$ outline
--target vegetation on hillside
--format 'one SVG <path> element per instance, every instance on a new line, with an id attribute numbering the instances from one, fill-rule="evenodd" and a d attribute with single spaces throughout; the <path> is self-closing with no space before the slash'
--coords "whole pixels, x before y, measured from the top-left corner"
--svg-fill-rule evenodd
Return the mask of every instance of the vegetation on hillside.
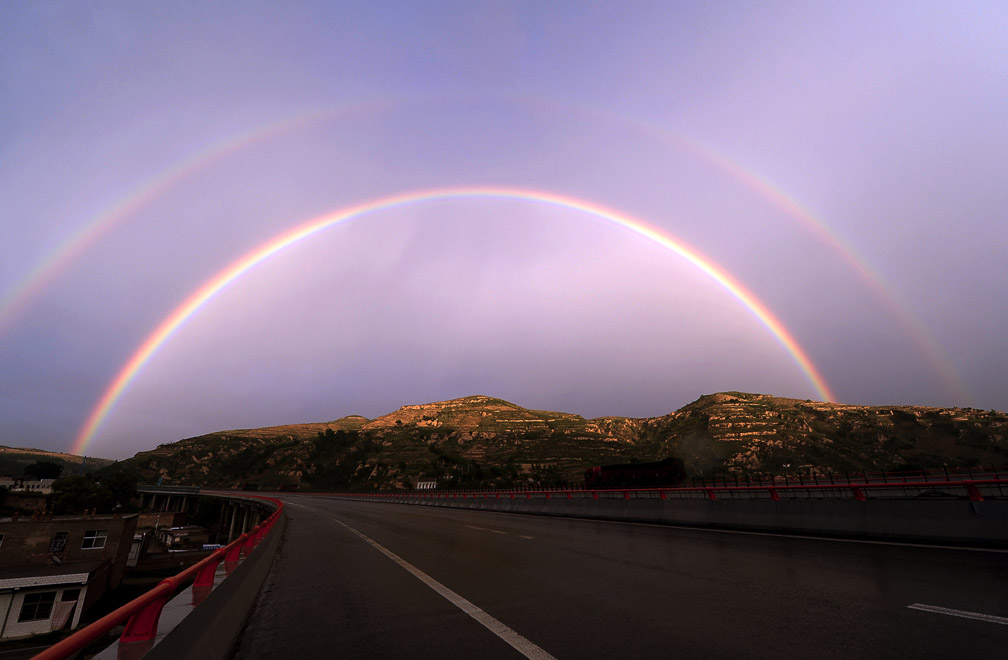
<path id="1" fill-rule="evenodd" d="M 911 407 L 863 407 L 807 401 L 736 392 L 707 395 L 667 416 L 641 419 L 615 418 L 586 419 L 569 413 L 529 410 L 499 399 L 477 396 L 403 408 L 373 420 L 353 416 L 332 422 L 214 433 L 161 446 L 105 470 L 130 472 L 142 481 L 241 488 L 339 490 L 413 488 L 418 481 L 436 481 L 439 487 L 491 487 L 544 486 L 581 483 L 585 468 L 601 464 L 659 460 L 673 455 L 684 459 L 688 477 L 731 476 L 787 472 L 819 473 L 870 470 L 902 470 L 1008 464 L 1008 415 L 992 411 Z"/>
<path id="2" fill-rule="evenodd" d="M 63 475 L 80 473 L 99 469 L 113 463 L 113 460 L 89 457 L 82 457 L 69 454 L 26 448 L 17 448 L 0 446 L 0 476 L 19 477 L 24 477 L 32 479 L 49 478 L 56 478 L 51 476 L 42 476 L 38 473 L 30 470 L 37 470 L 37 464 L 42 463 L 61 467 Z M 46 469 L 52 471 L 51 467 Z"/>

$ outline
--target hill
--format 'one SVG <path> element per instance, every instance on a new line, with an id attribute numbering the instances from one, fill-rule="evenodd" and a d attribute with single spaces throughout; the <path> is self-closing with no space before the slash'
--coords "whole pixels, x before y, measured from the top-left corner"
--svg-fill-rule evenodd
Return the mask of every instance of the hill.
<path id="1" fill-rule="evenodd" d="M 1007 464 L 1008 460 L 1008 415 L 1001 412 L 961 408 L 942 408 L 907 406 L 860 406 L 809 401 L 735 392 L 707 395 L 667 416 L 646 421 L 639 444 L 653 454 L 676 454 L 684 457 L 695 473 L 704 470 L 741 474 L 764 471 L 833 472 L 869 470 L 910 470 Z"/>
<path id="2" fill-rule="evenodd" d="M 56 463 L 63 466 L 63 475 L 75 474 L 81 471 L 83 460 L 85 471 L 93 471 L 114 463 L 114 460 L 89 457 L 85 458 L 71 454 L 35 449 L 0 446 L 0 475 L 4 476 L 19 477 L 23 475 L 24 468 L 38 461 L 46 461 Z"/>
<path id="3" fill-rule="evenodd" d="M 418 480 L 437 480 L 441 487 L 579 483 L 587 466 L 610 463 L 655 460 L 674 455 L 683 459 L 689 476 L 736 474 L 914 469 L 1008 464 L 1008 414 L 957 408 L 851 406 L 736 392 L 707 395 L 668 415 L 652 418 L 609 417 L 590 419 L 568 413 L 527 409 L 500 399 L 478 396 L 404 407 L 374 419 L 352 416 L 326 422 L 218 432 L 163 445 L 107 468 L 136 472 L 142 481 L 228 487 L 339 489 L 408 488 Z"/>

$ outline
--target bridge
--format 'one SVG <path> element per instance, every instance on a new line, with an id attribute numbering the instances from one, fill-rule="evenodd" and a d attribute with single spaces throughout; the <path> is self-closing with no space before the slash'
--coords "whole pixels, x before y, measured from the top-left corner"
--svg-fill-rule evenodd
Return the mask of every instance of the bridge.
<path id="1" fill-rule="evenodd" d="M 228 576 L 201 604 L 158 641 L 121 641 L 98 657 L 192 657 L 252 659 L 278 657 L 433 658 L 793 657 L 1001 657 L 1008 642 L 1008 543 L 1005 539 L 1008 480 L 990 475 L 942 479 L 809 484 L 703 484 L 683 489 L 425 492 L 417 493 L 271 494 L 270 530 L 254 529 L 235 541 L 218 561 L 246 551 L 253 570 Z M 868 517 L 897 501 L 930 509 L 936 504 L 951 505 L 954 516 L 986 522 L 990 542 L 965 547 L 935 528 L 932 543 L 910 543 L 879 533 L 863 538 L 706 527 L 615 521 L 614 511 L 677 509 L 689 504 L 712 511 L 731 503 L 752 507 L 756 503 L 782 511 L 811 507 L 848 502 Z M 556 515 L 501 515 L 502 507 L 537 509 L 557 508 Z M 38 657 L 70 657 L 73 645 L 52 648 Z M 569 517 L 562 508 L 581 516 L 593 507 L 600 517 Z M 931 519 L 936 526 L 951 524 L 944 514 Z M 215 492 L 219 496 L 249 499 L 249 494 Z M 192 575 L 174 581 L 172 593 Z"/>

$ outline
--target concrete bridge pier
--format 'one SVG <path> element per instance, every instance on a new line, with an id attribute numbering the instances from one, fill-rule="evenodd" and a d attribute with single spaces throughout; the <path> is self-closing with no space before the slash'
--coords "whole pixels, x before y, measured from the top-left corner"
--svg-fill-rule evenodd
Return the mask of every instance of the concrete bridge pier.
<path id="1" fill-rule="evenodd" d="M 227 543 L 228 545 L 235 539 L 235 531 L 237 519 L 238 505 L 232 502 L 229 506 L 230 512 L 230 522 Z"/>
<path id="2" fill-rule="evenodd" d="M 141 493 L 140 500 L 141 510 L 149 512 L 174 513 L 187 513 L 196 506 L 196 499 L 199 495 L 181 494 L 151 493 Z"/>

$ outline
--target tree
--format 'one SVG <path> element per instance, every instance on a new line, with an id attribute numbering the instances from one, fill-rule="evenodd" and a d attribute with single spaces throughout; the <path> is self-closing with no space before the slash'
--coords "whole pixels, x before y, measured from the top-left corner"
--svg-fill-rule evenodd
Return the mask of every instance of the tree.
<path id="1" fill-rule="evenodd" d="M 37 461 L 23 469 L 24 478 L 37 480 L 46 479 L 55 479 L 59 478 L 64 468 L 60 464 L 50 461 Z"/>
<path id="2" fill-rule="evenodd" d="M 98 484 L 89 476 L 74 475 L 57 479 L 52 486 L 52 499 L 54 512 L 58 514 L 77 514 L 87 510 L 96 509 L 103 512 L 110 512 L 115 503 L 112 492 L 107 488 Z"/>
<path id="3" fill-rule="evenodd" d="M 135 474 L 126 472 L 114 472 L 116 473 L 104 474 L 100 477 L 100 485 L 109 491 L 113 507 L 123 507 L 135 511 L 135 507 L 131 506 L 131 501 L 138 499 L 139 495 L 138 490 L 138 478 Z"/>

